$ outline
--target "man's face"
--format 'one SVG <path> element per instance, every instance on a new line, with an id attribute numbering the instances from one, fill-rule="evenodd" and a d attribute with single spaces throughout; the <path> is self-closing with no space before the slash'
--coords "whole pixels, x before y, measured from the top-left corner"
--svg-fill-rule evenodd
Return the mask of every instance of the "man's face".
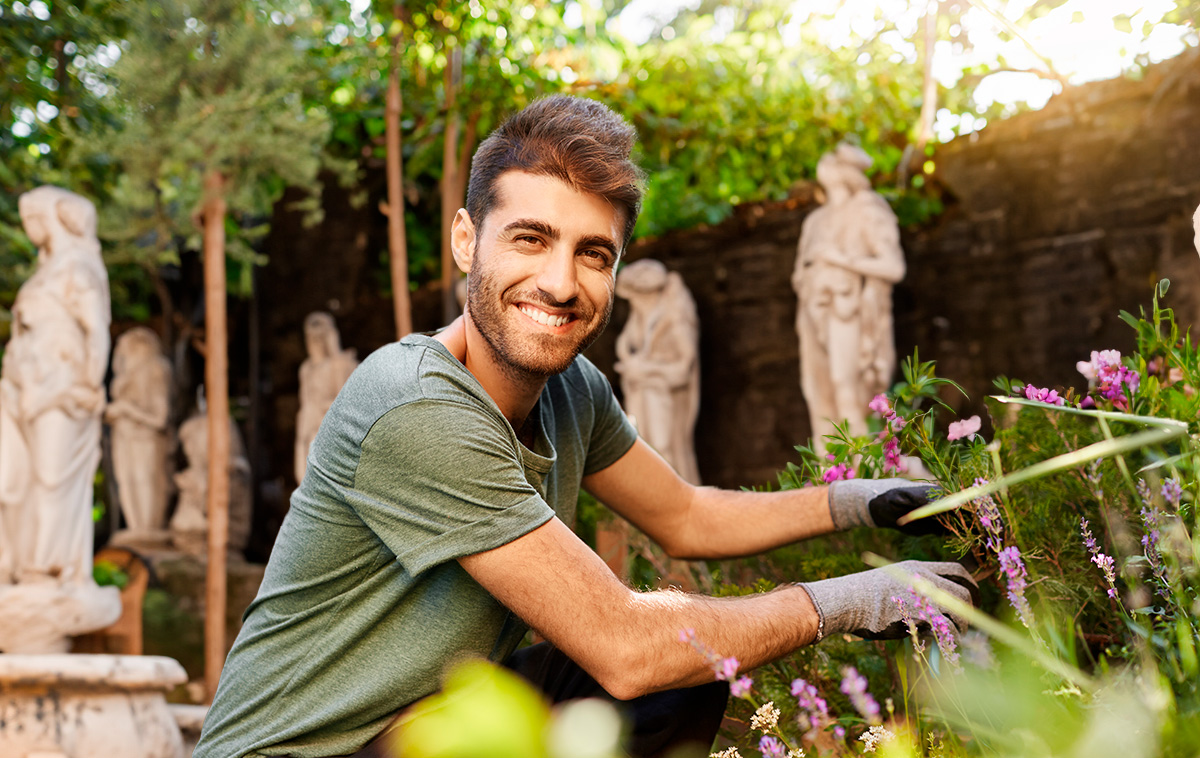
<path id="1" fill-rule="evenodd" d="M 622 213 L 601 197 L 579 192 L 558 179 L 510 170 L 497 181 L 497 204 L 475 230 L 475 247 L 468 278 L 468 314 L 492 350 L 498 365 L 523 377 L 542 378 L 564 371 L 581 351 L 591 344 L 607 325 L 613 304 L 615 273 L 623 224 Z"/>

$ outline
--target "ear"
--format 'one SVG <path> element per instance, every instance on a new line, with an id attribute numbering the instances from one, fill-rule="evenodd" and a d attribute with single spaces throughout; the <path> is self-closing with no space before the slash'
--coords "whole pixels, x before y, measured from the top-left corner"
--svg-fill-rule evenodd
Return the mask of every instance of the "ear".
<path id="1" fill-rule="evenodd" d="M 476 227 L 465 209 L 460 208 L 453 221 L 451 233 L 451 250 L 455 261 L 461 272 L 468 273 L 472 264 L 476 240 Z"/>

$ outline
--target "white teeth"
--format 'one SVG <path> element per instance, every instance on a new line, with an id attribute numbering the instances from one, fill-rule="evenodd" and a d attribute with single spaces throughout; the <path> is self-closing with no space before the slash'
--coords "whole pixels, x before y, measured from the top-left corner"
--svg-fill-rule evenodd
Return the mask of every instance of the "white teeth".
<path id="1" fill-rule="evenodd" d="M 565 324 L 569 319 L 569 315 L 552 315 L 538 309 L 524 306 L 520 307 L 521 312 L 525 314 L 534 320 L 544 325 L 555 327 Z"/>

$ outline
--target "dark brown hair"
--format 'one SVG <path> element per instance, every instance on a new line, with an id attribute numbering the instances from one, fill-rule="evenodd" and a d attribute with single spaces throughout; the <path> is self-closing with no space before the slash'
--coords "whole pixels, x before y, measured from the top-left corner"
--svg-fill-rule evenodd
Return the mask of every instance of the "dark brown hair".
<path id="1" fill-rule="evenodd" d="M 515 170 L 557 178 L 579 191 L 602 196 L 624 213 L 623 249 L 629 243 L 641 207 L 644 173 L 629 158 L 636 139 L 636 132 L 623 118 L 598 101 L 575 96 L 555 95 L 535 101 L 508 119 L 483 141 L 473 157 L 465 208 L 476 227 L 481 227 L 496 201 L 496 182 L 504 172 Z"/>

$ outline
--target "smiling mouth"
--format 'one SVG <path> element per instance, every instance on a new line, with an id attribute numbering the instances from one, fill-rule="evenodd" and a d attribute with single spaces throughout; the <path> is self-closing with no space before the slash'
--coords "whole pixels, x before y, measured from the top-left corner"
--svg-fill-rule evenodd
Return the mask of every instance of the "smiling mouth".
<path id="1" fill-rule="evenodd" d="M 521 305 L 517 307 L 522 313 L 540 324 L 551 327 L 559 327 L 571 321 L 573 317 L 569 314 L 551 314 L 528 305 Z"/>

